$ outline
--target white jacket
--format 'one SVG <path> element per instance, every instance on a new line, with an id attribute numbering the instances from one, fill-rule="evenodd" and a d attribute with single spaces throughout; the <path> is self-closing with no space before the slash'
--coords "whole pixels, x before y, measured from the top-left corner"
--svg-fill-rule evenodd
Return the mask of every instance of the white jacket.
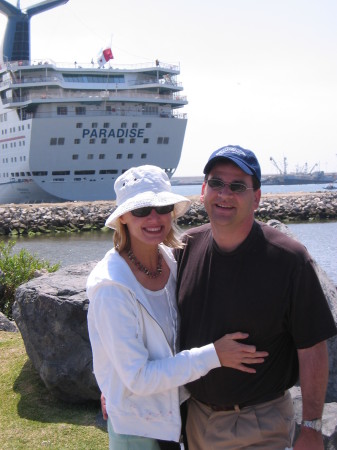
<path id="1" fill-rule="evenodd" d="M 88 322 L 89 333 L 93 354 L 93 362 L 94 372 L 99 386 L 106 399 L 107 412 L 116 433 L 136 435 L 168 440 L 179 441 L 181 430 L 181 422 L 179 404 L 179 386 L 199 378 L 220 365 L 214 346 L 210 344 L 201 348 L 181 352 L 174 355 L 161 328 L 158 324 L 150 304 L 147 300 L 141 287 L 127 264 L 115 249 L 111 249 L 92 271 L 87 280 L 87 294 L 89 299 Z M 161 245 L 160 250 L 172 273 L 176 279 L 176 263 L 170 249 Z"/>

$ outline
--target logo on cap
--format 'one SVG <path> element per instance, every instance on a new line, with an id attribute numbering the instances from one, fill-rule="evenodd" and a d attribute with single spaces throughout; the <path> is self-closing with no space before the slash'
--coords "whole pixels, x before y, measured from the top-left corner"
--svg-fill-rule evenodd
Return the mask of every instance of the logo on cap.
<path id="1" fill-rule="evenodd" d="M 242 150 L 236 147 L 232 147 L 228 146 L 230 147 L 225 147 L 219 150 L 214 156 L 222 156 L 229 153 L 238 155 L 239 156 L 246 156 L 245 152 Z"/>

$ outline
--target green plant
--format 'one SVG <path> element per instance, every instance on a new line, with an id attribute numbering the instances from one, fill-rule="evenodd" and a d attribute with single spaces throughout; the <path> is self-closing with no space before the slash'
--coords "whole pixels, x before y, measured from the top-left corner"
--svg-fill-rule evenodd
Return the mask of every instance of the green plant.
<path id="1" fill-rule="evenodd" d="M 16 242 L 14 241 L 8 241 L 7 243 L 3 242 L 0 242 L 0 269 L 2 273 L 1 275 L 0 282 L 3 288 L 3 292 L 0 298 L 0 311 L 5 314 L 8 318 L 11 318 L 12 308 L 15 298 L 15 291 L 17 287 L 33 278 L 35 271 L 43 269 L 47 270 L 49 272 L 55 272 L 61 266 L 58 264 L 51 265 L 48 261 L 42 260 L 35 256 L 30 254 L 27 250 L 22 249 L 17 253 L 11 253 Z"/>

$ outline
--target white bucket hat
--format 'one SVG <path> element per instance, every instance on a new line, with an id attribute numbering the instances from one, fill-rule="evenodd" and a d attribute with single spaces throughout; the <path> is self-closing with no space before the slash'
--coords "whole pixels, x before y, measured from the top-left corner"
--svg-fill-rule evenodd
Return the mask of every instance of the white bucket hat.
<path id="1" fill-rule="evenodd" d="M 114 228 L 117 218 L 126 213 L 139 208 L 148 207 L 164 206 L 174 204 L 174 219 L 182 216 L 188 209 L 190 205 L 190 200 L 183 196 L 173 193 L 169 179 L 164 170 L 156 166 L 147 165 L 131 168 L 117 178 L 114 185 L 114 189 L 116 194 L 116 203 L 117 207 L 108 218 L 105 223 L 106 227 Z"/>

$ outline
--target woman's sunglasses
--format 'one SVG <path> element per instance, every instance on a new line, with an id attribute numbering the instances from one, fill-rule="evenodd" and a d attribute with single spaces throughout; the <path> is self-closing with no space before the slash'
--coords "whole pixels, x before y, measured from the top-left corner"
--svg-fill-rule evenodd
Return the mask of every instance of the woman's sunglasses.
<path id="1" fill-rule="evenodd" d="M 162 215 L 167 214 L 172 212 L 174 208 L 174 205 L 164 205 L 166 206 L 148 207 L 144 207 L 136 209 L 131 211 L 131 214 L 136 217 L 144 217 L 149 216 L 153 208 L 158 214 Z"/>

